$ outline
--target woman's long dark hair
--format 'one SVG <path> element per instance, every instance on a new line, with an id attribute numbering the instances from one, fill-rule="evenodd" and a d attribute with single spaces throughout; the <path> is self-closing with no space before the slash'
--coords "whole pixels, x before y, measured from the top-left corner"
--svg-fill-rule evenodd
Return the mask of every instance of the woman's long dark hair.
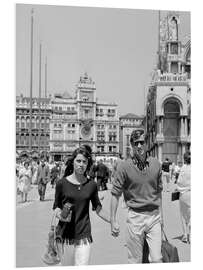
<path id="1" fill-rule="evenodd" d="M 74 151 L 71 156 L 67 161 L 66 164 L 66 168 L 64 173 L 64 177 L 68 176 L 72 174 L 74 170 L 74 164 L 73 166 L 74 160 L 78 154 L 82 154 L 86 159 L 87 157 L 88 163 L 87 168 L 85 174 L 86 176 L 90 169 L 90 167 L 91 167 L 93 163 L 91 153 L 85 148 L 87 147 L 82 146 L 80 147 L 75 150 Z"/>

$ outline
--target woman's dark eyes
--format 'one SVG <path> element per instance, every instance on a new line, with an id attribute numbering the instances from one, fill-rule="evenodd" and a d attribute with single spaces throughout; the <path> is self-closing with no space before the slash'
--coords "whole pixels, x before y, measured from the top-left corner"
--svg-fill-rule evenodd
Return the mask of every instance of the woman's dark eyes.
<path id="1" fill-rule="evenodd" d="M 86 161 L 79 160 L 75 160 L 79 163 L 83 163 L 81 162 L 86 163 Z"/>

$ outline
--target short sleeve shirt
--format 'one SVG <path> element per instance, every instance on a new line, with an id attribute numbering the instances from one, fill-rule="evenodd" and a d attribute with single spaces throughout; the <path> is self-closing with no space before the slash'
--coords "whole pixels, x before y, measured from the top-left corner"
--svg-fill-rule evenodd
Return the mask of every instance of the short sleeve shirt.
<path id="1" fill-rule="evenodd" d="M 98 192 L 96 183 L 92 180 L 88 180 L 84 184 L 80 185 L 73 184 L 65 178 L 61 178 L 56 185 L 55 198 L 53 209 L 58 208 L 62 209 L 64 204 L 68 202 L 74 205 L 73 206 L 71 221 L 66 223 L 66 227 L 64 231 L 63 238 L 70 240 L 78 240 L 91 237 L 91 227 L 89 213 L 90 202 L 91 200 L 93 210 L 97 210 L 101 209 L 102 205 L 101 204 L 98 196 Z M 62 226 L 65 222 L 59 221 Z"/>

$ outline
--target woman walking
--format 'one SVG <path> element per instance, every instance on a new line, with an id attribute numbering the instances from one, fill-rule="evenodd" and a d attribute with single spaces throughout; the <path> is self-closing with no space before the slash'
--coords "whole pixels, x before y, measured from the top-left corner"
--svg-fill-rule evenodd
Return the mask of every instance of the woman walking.
<path id="1" fill-rule="evenodd" d="M 91 200 L 93 210 L 105 221 L 110 223 L 109 215 L 104 211 L 98 197 L 97 184 L 86 176 L 92 163 L 92 158 L 90 152 L 84 147 L 80 147 L 75 150 L 68 161 L 64 176 L 64 177 L 56 183 L 55 200 L 53 208 L 55 212 L 56 216 L 59 220 L 58 226 L 62 227 L 61 232 L 63 247 L 63 253 L 61 261 L 61 265 L 88 265 L 90 257 L 91 242 L 93 242 L 91 230 L 91 226 L 89 212 L 90 207 L 88 206 Z M 72 206 L 70 213 L 67 218 L 62 218 L 64 205 L 69 202 Z"/>
<path id="2" fill-rule="evenodd" d="M 183 232 L 182 241 L 186 243 L 190 243 L 190 237 L 191 221 L 190 216 L 191 218 L 191 212 L 190 214 L 191 208 L 190 196 L 191 186 L 191 156 L 190 152 L 186 152 L 184 155 L 184 164 L 180 170 L 179 176 L 177 180 L 177 189 L 180 193 L 179 204 L 180 202 L 180 212 L 182 224 Z"/>
<path id="3" fill-rule="evenodd" d="M 21 202 L 26 202 L 27 200 L 28 193 L 31 189 L 31 174 L 32 176 L 31 169 L 29 167 L 29 162 L 27 161 L 25 161 L 23 166 L 24 167 L 20 169 L 19 174 L 19 181 L 18 188 L 20 192 L 21 196 Z"/>

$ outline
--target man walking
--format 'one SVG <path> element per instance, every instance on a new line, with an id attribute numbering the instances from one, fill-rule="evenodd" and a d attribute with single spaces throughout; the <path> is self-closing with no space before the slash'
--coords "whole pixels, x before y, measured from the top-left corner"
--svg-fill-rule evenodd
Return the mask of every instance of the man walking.
<path id="1" fill-rule="evenodd" d="M 50 174 L 51 184 L 52 187 L 53 189 L 56 183 L 60 178 L 61 170 L 59 162 L 56 162 L 55 166 L 51 169 L 51 172 Z"/>
<path id="2" fill-rule="evenodd" d="M 163 175 L 162 173 L 163 183 L 163 191 L 165 192 L 169 192 L 170 190 L 170 177 L 171 179 L 170 174 L 170 168 L 171 164 L 168 158 L 167 157 L 163 163 L 162 162 L 162 167 Z"/>
<path id="3" fill-rule="evenodd" d="M 49 169 L 48 165 L 45 164 L 45 160 L 43 157 L 41 160 L 41 163 L 38 168 L 37 175 L 38 191 L 40 197 L 40 201 L 44 201 L 46 189 L 46 186 L 49 180 Z"/>
<path id="4" fill-rule="evenodd" d="M 95 171 L 96 171 L 97 179 L 97 183 L 98 191 L 102 190 L 103 191 L 108 189 L 107 186 L 107 184 L 109 176 L 109 170 L 107 166 L 101 161 L 103 160 L 100 160 L 97 165 Z"/>
<path id="5" fill-rule="evenodd" d="M 162 262 L 161 247 L 162 234 L 161 229 L 161 193 L 162 189 L 161 176 L 161 165 L 158 160 L 152 157 L 147 158 L 147 154 L 144 133 L 145 132 L 141 129 L 133 131 L 130 138 L 130 142 L 132 147 L 133 153 L 132 157 L 126 160 L 120 162 L 117 169 L 111 192 L 112 196 L 111 199 L 111 231 L 113 236 L 116 237 L 119 235 L 119 226 L 116 215 L 120 196 L 124 194 L 124 199 L 128 209 L 126 224 L 126 244 L 128 255 L 128 263 L 142 263 L 143 249 L 144 239 L 146 238 L 149 248 L 149 262 Z"/>

